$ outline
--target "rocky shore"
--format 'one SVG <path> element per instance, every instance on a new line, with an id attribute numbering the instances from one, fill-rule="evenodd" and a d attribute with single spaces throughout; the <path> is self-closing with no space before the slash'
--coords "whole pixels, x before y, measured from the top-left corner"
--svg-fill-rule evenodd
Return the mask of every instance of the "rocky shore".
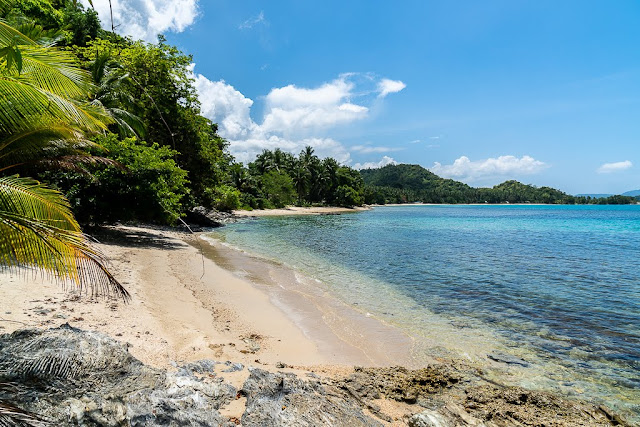
<path id="1" fill-rule="evenodd" d="M 66 324 L 52 329 L 24 329 L 0 336 L 0 425 L 11 425 L 7 415 L 10 411 L 23 425 L 138 426 L 236 426 L 374 426 L 391 425 L 428 426 L 593 426 L 630 425 L 606 408 L 583 402 L 564 399 L 552 394 L 501 385 L 483 380 L 481 371 L 455 362 L 436 364 L 417 370 L 401 368 L 356 368 L 328 375 L 321 370 L 307 371 L 298 367 L 293 373 L 283 362 L 266 368 L 225 361 L 201 360 L 162 369 L 146 366 L 128 352 L 130 344 L 117 341 L 101 333 L 80 330 Z"/>

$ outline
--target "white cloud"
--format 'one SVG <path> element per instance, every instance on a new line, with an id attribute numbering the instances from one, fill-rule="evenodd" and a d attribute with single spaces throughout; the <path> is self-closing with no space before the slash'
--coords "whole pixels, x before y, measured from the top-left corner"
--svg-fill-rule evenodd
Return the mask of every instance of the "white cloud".
<path id="1" fill-rule="evenodd" d="M 609 163 L 606 163 L 600 166 L 597 170 L 598 173 L 610 173 L 622 171 L 629 169 L 633 166 L 632 162 L 628 160 L 625 161 Z"/>
<path id="2" fill-rule="evenodd" d="M 142 39 L 149 42 L 156 42 L 157 35 L 168 31 L 175 32 L 181 32 L 193 23 L 198 15 L 198 0 L 111 0 L 115 27 L 118 34 L 128 35 L 135 39 Z M 94 7 L 98 13 L 104 28 L 111 29 L 111 20 L 109 0 L 93 0 Z M 81 0 L 85 7 L 90 7 L 88 0 Z"/>
<path id="3" fill-rule="evenodd" d="M 428 170 L 438 175 L 447 178 L 459 179 L 468 182 L 476 181 L 482 179 L 503 178 L 506 176 L 528 175 L 537 173 L 548 167 L 548 165 L 531 157 L 526 155 L 520 158 L 509 155 L 493 158 L 489 158 L 485 160 L 475 161 L 471 161 L 468 157 L 463 156 L 455 160 L 453 164 L 449 165 L 443 165 L 437 162 Z"/>
<path id="4" fill-rule="evenodd" d="M 379 162 L 366 162 L 362 164 L 357 162 L 353 167 L 353 168 L 358 170 L 363 169 L 374 169 L 383 167 L 390 164 L 394 165 L 398 163 L 392 158 L 388 156 L 384 156 Z"/>
<path id="5" fill-rule="evenodd" d="M 360 145 L 356 145 L 351 147 L 352 150 L 355 151 L 366 154 L 369 153 L 383 153 L 388 152 L 399 151 L 403 149 L 400 147 L 388 147 L 380 146 Z"/>
<path id="6" fill-rule="evenodd" d="M 238 26 L 238 29 L 242 30 L 246 29 L 250 29 L 254 27 L 256 25 L 261 24 L 261 23 L 266 25 L 268 23 L 265 18 L 264 13 L 264 11 L 261 11 L 256 17 L 248 19 Z"/>
<path id="7" fill-rule="evenodd" d="M 333 81 L 312 89 L 302 88 L 292 85 L 272 89 L 265 99 L 266 111 L 262 127 L 265 132 L 272 132 L 286 135 L 305 134 L 366 118 L 369 110 L 367 107 L 350 102 L 355 85 L 347 80 L 349 76 L 344 75 Z"/>
<path id="8" fill-rule="evenodd" d="M 411 144 L 416 144 L 422 142 L 420 139 L 418 139 L 410 141 Z"/>
<path id="9" fill-rule="evenodd" d="M 406 84 L 401 81 L 397 80 L 393 80 L 384 78 L 378 82 L 378 90 L 379 94 L 378 97 L 383 98 L 389 94 L 399 92 L 405 88 Z"/>
<path id="10" fill-rule="evenodd" d="M 264 98 L 264 114 L 261 122 L 255 121 L 251 116 L 251 109 L 254 105 L 254 101 L 247 97 L 223 80 L 213 82 L 200 74 L 194 74 L 195 85 L 202 107 L 202 114 L 219 125 L 219 134 L 230 142 L 229 150 L 240 161 L 246 163 L 252 161 L 262 150 L 279 148 L 297 155 L 307 144 L 314 147 L 316 154 L 321 157 L 333 157 L 344 165 L 351 162 L 350 153 L 341 143 L 327 136 L 327 131 L 334 127 L 364 119 L 369 115 L 369 108 L 360 102 L 356 103 L 353 99 L 357 97 L 356 84 L 349 80 L 354 74 L 344 74 L 332 81 L 313 88 L 304 88 L 292 85 L 272 89 Z M 366 153 L 371 152 L 395 151 L 397 149 L 384 147 L 356 146 L 356 150 Z"/>
<path id="11" fill-rule="evenodd" d="M 201 74 L 195 75 L 195 87 L 198 93 L 202 106 L 201 105 L 202 114 L 219 125 L 220 134 L 231 140 L 235 140 L 249 137 L 255 131 L 257 126 L 252 120 L 250 116 L 250 109 L 254 102 L 245 96 L 223 80 L 214 82 L 209 80 Z"/>
<path id="12" fill-rule="evenodd" d="M 341 143 L 330 138 L 309 138 L 294 140 L 284 138 L 274 135 L 263 137 L 251 137 L 247 139 L 230 141 L 230 149 L 236 160 L 244 163 L 248 163 L 254 160 L 256 156 L 266 149 L 271 150 L 278 148 L 297 155 L 307 146 L 313 146 L 315 154 L 322 158 L 327 157 L 332 157 L 342 164 L 347 164 L 351 161 L 349 153 Z"/>

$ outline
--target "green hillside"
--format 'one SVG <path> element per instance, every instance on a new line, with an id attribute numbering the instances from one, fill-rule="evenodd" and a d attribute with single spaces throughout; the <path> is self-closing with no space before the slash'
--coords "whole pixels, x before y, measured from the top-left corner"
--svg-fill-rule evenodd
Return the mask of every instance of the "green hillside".
<path id="1" fill-rule="evenodd" d="M 420 202 L 427 203 L 534 203 L 557 204 L 628 204 L 636 201 L 633 197 L 613 196 L 604 198 L 576 197 L 550 187 L 538 187 L 521 183 L 514 180 L 506 181 L 491 188 L 475 188 L 461 182 L 440 177 L 419 165 L 399 164 L 390 165 L 377 169 L 366 169 L 360 171 L 365 184 L 365 203 L 375 204 Z"/>

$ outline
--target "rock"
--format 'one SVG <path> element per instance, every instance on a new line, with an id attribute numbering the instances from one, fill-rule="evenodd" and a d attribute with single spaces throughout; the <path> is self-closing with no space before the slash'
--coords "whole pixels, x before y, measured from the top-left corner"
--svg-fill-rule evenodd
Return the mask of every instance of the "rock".
<path id="1" fill-rule="evenodd" d="M 204 360 L 178 365 L 170 372 L 146 366 L 127 352 L 128 346 L 99 333 L 83 331 L 66 325 L 48 330 L 22 330 L 0 336 L 0 406 L 7 402 L 35 414 L 43 414 L 51 426 L 234 426 L 241 420 L 221 416 L 220 408 L 246 403 L 241 421 L 244 426 L 380 426 L 382 421 L 396 424 L 401 421 L 385 411 L 394 406 L 402 408 L 405 414 L 420 412 L 405 420 L 413 427 L 435 426 L 500 427 L 509 425 L 550 426 L 554 427 L 632 425 L 606 407 L 563 398 L 556 394 L 503 385 L 470 376 L 474 371 L 452 362 L 414 370 L 402 368 L 358 368 L 349 377 L 299 377 L 292 373 L 270 372 L 252 367 L 239 393 L 215 369 L 221 362 Z M 242 364 L 225 361 L 226 371 L 235 372 L 245 369 Z M 4 416 L 0 412 L 0 425 L 12 425 Z M 386 399 L 385 405 L 376 399 Z"/>
<path id="2" fill-rule="evenodd" d="M 275 366 L 279 369 L 283 369 L 288 367 L 288 365 L 284 363 L 279 361 L 280 362 L 277 362 Z"/>
<path id="3" fill-rule="evenodd" d="M 434 411 L 426 410 L 418 414 L 413 415 L 408 422 L 409 427 L 454 427 L 454 425 L 449 423 L 442 415 Z"/>
<path id="4" fill-rule="evenodd" d="M 495 361 L 504 363 L 508 364 L 512 364 L 519 365 L 524 367 L 528 367 L 529 363 L 524 360 L 508 354 L 494 352 L 487 355 L 488 358 Z"/>
<path id="5" fill-rule="evenodd" d="M 251 354 L 258 352 L 261 348 L 261 346 L 257 340 L 257 339 L 252 336 L 252 337 L 243 338 L 242 340 L 247 346 L 247 348 L 246 352 L 249 353 L 253 353 Z"/>
<path id="6" fill-rule="evenodd" d="M 21 393 L 10 393 L 0 388 L 0 400 L 6 400 L 23 409 L 38 414 L 45 414 L 52 425 L 117 426 L 121 425 L 144 426 L 160 425 L 177 426 L 226 425 L 217 409 L 235 399 L 236 391 L 231 385 L 205 377 L 201 378 L 185 367 L 174 373 L 147 367 L 128 353 L 125 345 L 99 333 L 82 331 L 66 325 L 48 330 L 23 330 L 0 336 L 0 383 L 16 384 Z"/>
<path id="7" fill-rule="evenodd" d="M 444 365 L 440 366 L 436 365 L 412 371 L 402 367 L 378 368 L 365 368 L 357 367 L 354 374 L 345 379 L 343 385 L 350 387 L 364 398 L 377 399 L 382 395 L 394 400 L 415 404 L 419 397 L 428 396 L 451 387 L 460 381 L 460 375 Z"/>
<path id="8" fill-rule="evenodd" d="M 250 368 L 250 376 L 245 382 L 241 391 L 247 398 L 246 409 L 242 417 L 242 426 L 314 426 L 318 425 L 337 426 L 382 426 L 378 421 L 364 414 L 357 400 L 348 398 L 336 388 L 326 387 L 316 381 L 305 381 L 292 374 L 278 373 L 274 374 L 260 369 Z"/>
<path id="9" fill-rule="evenodd" d="M 201 206 L 196 206 L 186 215 L 185 220 L 188 224 L 192 224 L 197 226 L 210 227 L 219 227 L 225 224 L 237 221 L 232 213 L 218 211 L 214 209 L 208 209 Z"/>
<path id="10" fill-rule="evenodd" d="M 241 371 L 244 369 L 244 365 L 240 363 L 235 363 L 228 361 L 224 364 L 230 367 L 229 368 L 222 371 L 226 373 L 229 372 L 236 372 Z"/>

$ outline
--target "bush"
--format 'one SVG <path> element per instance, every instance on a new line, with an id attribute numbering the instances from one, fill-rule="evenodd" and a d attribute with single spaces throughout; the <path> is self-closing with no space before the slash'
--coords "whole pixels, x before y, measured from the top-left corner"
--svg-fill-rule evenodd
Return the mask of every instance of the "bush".
<path id="1" fill-rule="evenodd" d="M 221 211 L 231 211 L 240 207 L 240 202 L 241 194 L 237 189 L 227 185 L 223 185 L 217 188 L 216 188 L 214 192 L 216 196 L 213 204 L 215 208 Z"/>
<path id="2" fill-rule="evenodd" d="M 111 223 L 117 221 L 137 220 L 159 223 L 174 223 L 178 215 L 182 212 L 183 200 L 188 193 L 187 186 L 186 171 L 178 167 L 173 159 L 176 152 L 166 147 L 161 147 L 156 144 L 148 145 L 133 138 L 119 140 L 115 134 L 96 138 L 96 142 L 109 152 L 95 152 L 117 162 L 122 166 L 94 164 L 85 166 L 86 172 L 45 172 L 42 178 L 51 182 L 66 194 L 70 201 L 77 219 L 83 223 Z"/>

